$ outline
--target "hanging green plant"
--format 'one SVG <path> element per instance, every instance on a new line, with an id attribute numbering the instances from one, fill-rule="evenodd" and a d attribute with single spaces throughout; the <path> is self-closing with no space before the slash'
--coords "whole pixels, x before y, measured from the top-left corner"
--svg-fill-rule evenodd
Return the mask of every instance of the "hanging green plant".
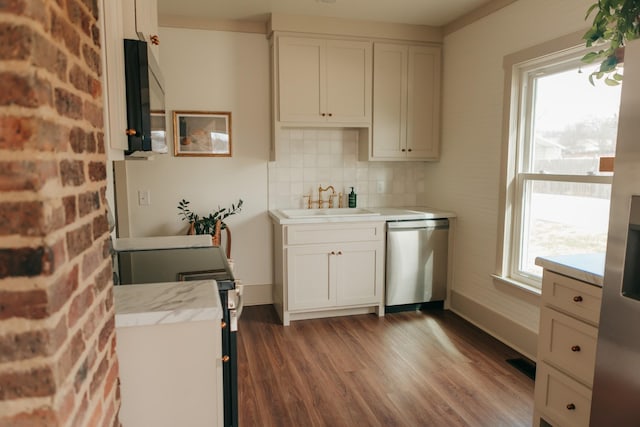
<path id="1" fill-rule="evenodd" d="M 622 57 L 617 54 L 619 49 L 625 46 L 627 42 L 640 37 L 640 0 L 601 0 L 589 7 L 585 18 L 586 20 L 592 12 L 597 11 L 591 27 L 582 38 L 586 40 L 586 46 L 591 47 L 604 42 L 603 49 L 586 54 L 581 60 L 587 63 L 591 63 L 597 60 L 601 62 L 599 69 L 589 75 L 589 81 L 594 85 L 594 79 L 603 79 L 607 85 L 618 85 L 624 77 L 618 71 L 618 64 L 622 61 Z"/>

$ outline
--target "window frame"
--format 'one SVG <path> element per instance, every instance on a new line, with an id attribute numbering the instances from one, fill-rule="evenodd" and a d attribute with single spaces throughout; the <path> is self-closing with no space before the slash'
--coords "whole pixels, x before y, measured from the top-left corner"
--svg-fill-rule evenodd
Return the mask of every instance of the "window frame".
<path id="1" fill-rule="evenodd" d="M 530 167 L 524 171 L 524 163 L 532 161 L 530 140 L 533 129 L 533 121 L 526 118 L 532 116 L 534 101 L 535 79 L 541 75 L 555 73 L 574 68 L 579 62 L 579 58 L 589 51 L 584 47 L 583 30 L 507 56 L 503 60 L 505 74 L 504 98 L 503 143 L 501 169 L 500 210 L 495 274 L 491 275 L 499 282 L 511 284 L 535 294 L 540 294 L 541 278 L 520 272 L 520 260 L 523 252 L 522 237 L 525 233 L 523 221 L 523 211 L 526 207 L 526 186 L 528 182 L 543 181 L 604 184 L 612 184 L 612 176 L 601 175 L 548 174 L 530 172 Z"/>

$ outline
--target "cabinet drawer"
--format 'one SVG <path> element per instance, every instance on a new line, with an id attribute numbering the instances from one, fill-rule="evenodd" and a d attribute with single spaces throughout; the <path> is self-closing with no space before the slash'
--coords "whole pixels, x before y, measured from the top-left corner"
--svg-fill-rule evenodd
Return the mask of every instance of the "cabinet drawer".
<path id="1" fill-rule="evenodd" d="M 581 382 L 590 386 L 592 385 L 595 366 L 595 361 L 597 338 L 597 328 L 544 306 L 541 311 L 541 318 L 539 342 L 540 347 L 539 352 L 540 358 L 559 368 Z"/>
<path id="2" fill-rule="evenodd" d="M 536 406 L 542 414 L 543 418 L 554 426 L 589 426 L 591 399 L 591 390 L 543 362 L 538 364 L 536 378 L 535 396 Z"/>
<path id="3" fill-rule="evenodd" d="M 384 241 L 384 222 L 375 222 L 359 223 L 351 222 L 349 223 L 324 224 L 302 225 L 290 225 L 286 227 L 285 234 L 285 245 L 313 244 L 371 241 Z"/>
<path id="4" fill-rule="evenodd" d="M 599 320 L 601 302 L 602 288 L 545 270 L 543 275 L 542 296 L 542 301 L 543 305 L 553 306 L 568 314 L 597 325 Z"/>

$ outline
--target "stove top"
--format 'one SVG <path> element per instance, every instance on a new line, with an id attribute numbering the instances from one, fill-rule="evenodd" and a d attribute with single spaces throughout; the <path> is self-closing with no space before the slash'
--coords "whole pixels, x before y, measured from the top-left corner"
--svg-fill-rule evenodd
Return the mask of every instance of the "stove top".
<path id="1" fill-rule="evenodd" d="M 116 253 L 118 267 L 119 285 L 169 282 L 193 280 L 212 279 L 219 281 L 233 281 L 234 277 L 228 263 L 224 250 L 218 246 L 179 248 L 121 251 Z"/>

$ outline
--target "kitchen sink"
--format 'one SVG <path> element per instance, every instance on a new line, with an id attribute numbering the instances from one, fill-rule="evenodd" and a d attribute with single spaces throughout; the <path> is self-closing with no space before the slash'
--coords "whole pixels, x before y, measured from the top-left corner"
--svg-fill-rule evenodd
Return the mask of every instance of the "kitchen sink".
<path id="1" fill-rule="evenodd" d="M 381 215 L 377 212 L 373 212 L 363 208 L 324 208 L 320 209 L 283 209 L 279 211 L 288 218 L 292 219 L 303 218 L 320 218 L 343 217 L 350 217 L 377 216 Z"/>

